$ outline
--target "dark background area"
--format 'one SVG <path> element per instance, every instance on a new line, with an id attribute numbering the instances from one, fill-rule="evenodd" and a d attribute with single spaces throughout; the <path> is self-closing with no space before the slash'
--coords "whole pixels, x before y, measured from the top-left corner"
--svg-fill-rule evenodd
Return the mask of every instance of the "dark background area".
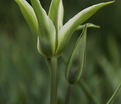
<path id="1" fill-rule="evenodd" d="M 50 84 L 50 75 L 47 66 L 43 57 L 38 54 L 36 47 L 36 39 L 33 35 L 31 31 L 25 21 L 16 3 L 12 0 L 0 0 L 0 104 L 49 104 Z M 87 84 L 89 88 L 92 92 L 97 98 L 101 104 L 105 104 L 119 84 L 121 83 L 120 79 L 121 79 L 121 47 L 121 0 L 116 0 L 116 2 L 102 9 L 97 13 L 92 18 L 87 21 L 101 26 L 101 29 L 88 29 L 87 48 L 87 54 L 85 70 L 84 70 L 82 78 Z M 65 11 L 64 16 L 64 23 L 70 18 L 83 9 L 94 4 L 110 0 L 63 0 L 64 4 Z M 67 86 L 67 82 L 65 79 L 65 65 L 60 58 L 59 63 L 59 85 L 58 92 L 59 104 L 63 104 L 65 97 L 65 93 Z M 87 97 L 83 91 L 78 86 L 74 86 L 71 98 L 71 104 L 90 104 Z M 43 7 L 48 11 L 49 6 L 50 4 L 50 0 L 41 0 Z M 115 104 L 121 104 L 121 93 L 119 93 L 115 100 Z M 72 40 L 70 44 L 73 44 Z M 71 48 L 71 45 L 67 46 Z"/>

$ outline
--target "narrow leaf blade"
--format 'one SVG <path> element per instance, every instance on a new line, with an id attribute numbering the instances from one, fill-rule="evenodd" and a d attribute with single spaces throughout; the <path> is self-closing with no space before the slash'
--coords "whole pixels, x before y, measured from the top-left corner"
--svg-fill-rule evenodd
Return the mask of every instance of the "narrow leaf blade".
<path id="1" fill-rule="evenodd" d="M 106 104 L 112 104 L 115 98 L 121 89 L 121 84 L 120 84 L 115 91 L 109 100 Z"/>

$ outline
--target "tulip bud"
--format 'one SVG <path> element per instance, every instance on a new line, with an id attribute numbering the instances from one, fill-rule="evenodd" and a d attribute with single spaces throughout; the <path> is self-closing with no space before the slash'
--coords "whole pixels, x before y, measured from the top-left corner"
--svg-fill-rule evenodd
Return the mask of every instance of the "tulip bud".
<path id="1" fill-rule="evenodd" d="M 86 38 L 87 26 L 85 26 L 82 32 L 82 34 L 81 34 L 76 42 L 75 46 L 74 47 L 71 55 L 68 61 L 66 73 L 66 77 L 69 82 L 69 83 L 73 84 L 77 82 L 78 82 L 79 78 L 80 79 L 82 72 L 82 71 L 84 67 L 85 58 L 86 48 Z"/>

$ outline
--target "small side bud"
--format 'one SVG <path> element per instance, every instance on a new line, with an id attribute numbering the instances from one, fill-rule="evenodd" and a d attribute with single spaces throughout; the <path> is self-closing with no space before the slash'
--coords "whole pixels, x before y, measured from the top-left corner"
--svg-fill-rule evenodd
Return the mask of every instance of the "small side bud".
<path id="1" fill-rule="evenodd" d="M 74 84 L 79 81 L 80 77 L 81 77 L 82 71 L 84 67 L 85 58 L 86 44 L 86 39 L 87 25 L 85 25 L 84 30 L 83 28 L 82 34 L 81 34 L 76 42 L 75 46 L 74 47 L 71 55 L 68 61 L 66 73 L 66 78 L 69 82 L 70 84 Z"/>

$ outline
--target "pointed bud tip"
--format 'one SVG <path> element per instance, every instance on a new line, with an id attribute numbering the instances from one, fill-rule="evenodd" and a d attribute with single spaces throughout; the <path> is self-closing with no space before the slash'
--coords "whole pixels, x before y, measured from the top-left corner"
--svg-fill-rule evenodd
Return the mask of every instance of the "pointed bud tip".
<path id="1" fill-rule="evenodd" d="M 101 26 L 97 25 L 91 23 L 87 23 L 87 27 L 97 28 L 101 28 L 99 27 Z"/>

